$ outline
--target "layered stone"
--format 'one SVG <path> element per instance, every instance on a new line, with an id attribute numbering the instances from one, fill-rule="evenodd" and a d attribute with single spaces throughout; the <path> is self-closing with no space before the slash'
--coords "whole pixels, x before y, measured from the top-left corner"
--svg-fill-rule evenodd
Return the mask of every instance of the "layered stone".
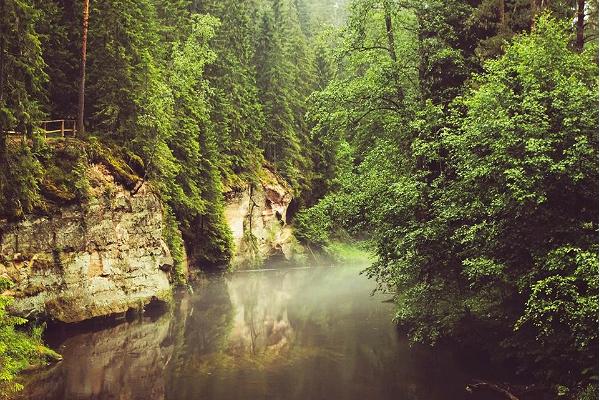
<path id="1" fill-rule="evenodd" d="M 287 223 L 287 211 L 293 197 L 291 188 L 281 177 L 268 169 L 263 169 L 263 177 L 259 184 L 250 184 L 246 189 L 231 192 L 226 194 L 225 218 L 233 234 L 235 248 L 233 264 L 239 267 L 257 266 L 269 257 L 279 255 L 290 260 L 300 249 L 293 236 L 292 229 Z"/>
<path id="2" fill-rule="evenodd" d="M 90 171 L 102 174 L 103 183 L 95 188 L 92 198 L 84 204 L 63 207 L 51 215 L 41 217 L 31 216 L 18 223 L 0 222 L 0 275 L 9 279 L 15 284 L 10 293 L 15 299 L 11 311 L 24 316 L 42 316 L 65 322 L 76 322 L 95 317 L 124 312 L 131 308 L 139 308 L 153 299 L 166 300 L 170 295 L 168 272 L 173 262 L 169 251 L 162 237 L 163 225 L 162 206 L 159 198 L 146 184 L 134 195 L 118 184 L 100 167 L 96 166 Z"/>

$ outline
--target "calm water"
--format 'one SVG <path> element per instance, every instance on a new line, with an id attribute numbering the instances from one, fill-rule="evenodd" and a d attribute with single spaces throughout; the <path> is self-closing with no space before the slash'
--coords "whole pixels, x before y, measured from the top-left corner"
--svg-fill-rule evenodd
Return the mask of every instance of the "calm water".
<path id="1" fill-rule="evenodd" d="M 461 359 L 439 350 L 413 347 L 398 333 L 391 322 L 393 307 L 384 296 L 370 296 L 374 284 L 359 274 L 359 267 L 342 266 L 333 268 L 295 269 L 239 273 L 226 277 L 215 277 L 196 287 L 194 294 L 179 294 L 173 308 L 165 313 L 108 326 L 72 326 L 54 330 L 49 342 L 65 357 L 63 362 L 46 371 L 30 376 L 24 395 L 27 399 L 174 399 L 304 399 L 419 399 L 428 400 L 465 398 L 464 386 L 469 377 L 464 371 Z"/>

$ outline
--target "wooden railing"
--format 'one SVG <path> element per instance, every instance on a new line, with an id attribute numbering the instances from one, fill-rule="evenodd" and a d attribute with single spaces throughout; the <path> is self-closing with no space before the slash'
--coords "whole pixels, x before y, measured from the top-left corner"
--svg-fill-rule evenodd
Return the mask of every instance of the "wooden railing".
<path id="1" fill-rule="evenodd" d="M 77 132 L 77 125 L 75 120 L 46 120 L 44 121 L 40 121 L 40 126 L 42 130 L 42 133 L 46 136 L 50 134 L 59 133 L 61 137 L 65 137 L 65 134 L 70 134 L 70 136 L 75 137 Z M 25 132 L 15 131 L 10 130 L 5 132 L 10 135 L 17 135 L 25 137 Z M 55 129 L 48 129 L 53 128 Z"/>
<path id="2" fill-rule="evenodd" d="M 60 133 L 61 137 L 65 137 L 65 133 L 70 133 L 75 138 L 77 130 L 76 127 L 76 120 L 49 120 L 47 121 L 41 121 L 42 128 L 45 135 L 56 133 Z M 53 129 L 49 130 L 48 127 L 54 127 L 59 129 Z"/>

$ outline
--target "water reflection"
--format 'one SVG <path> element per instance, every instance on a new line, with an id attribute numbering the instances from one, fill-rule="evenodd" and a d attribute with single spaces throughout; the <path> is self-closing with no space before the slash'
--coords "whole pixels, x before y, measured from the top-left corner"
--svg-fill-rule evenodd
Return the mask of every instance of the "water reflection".
<path id="1" fill-rule="evenodd" d="M 65 332 L 58 349 L 64 356 L 64 361 L 48 371 L 31 376 L 23 396 L 29 399 L 369 399 L 458 399 L 463 397 L 466 377 L 461 371 L 460 363 L 444 352 L 410 347 L 397 333 L 390 322 L 393 308 L 379 297 L 371 297 L 372 283 L 357 274 L 359 269 L 352 267 L 324 268 L 236 274 L 227 278 L 219 277 L 197 287 L 194 294 L 181 294 L 171 310 L 157 318 L 148 317 L 95 331 Z"/>
<path id="2" fill-rule="evenodd" d="M 48 370 L 32 376 L 24 394 L 26 399 L 165 399 L 165 388 L 162 371 L 173 351 L 173 346 L 168 343 L 170 324 L 170 318 L 166 315 L 154 321 L 146 320 L 125 323 L 97 332 L 85 332 L 67 339 L 59 349 L 64 357 L 64 361 Z"/>

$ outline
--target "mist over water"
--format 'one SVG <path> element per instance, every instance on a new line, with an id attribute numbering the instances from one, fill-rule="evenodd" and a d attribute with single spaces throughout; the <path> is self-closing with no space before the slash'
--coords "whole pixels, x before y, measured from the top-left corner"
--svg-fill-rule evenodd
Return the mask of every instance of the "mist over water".
<path id="1" fill-rule="evenodd" d="M 49 338 L 64 358 L 63 362 L 45 371 L 29 376 L 23 396 L 29 399 L 353 399 L 459 399 L 464 397 L 464 384 L 467 379 L 459 361 L 444 351 L 411 346 L 392 324 L 394 308 L 383 295 L 370 296 L 375 284 L 359 274 L 361 267 L 348 265 L 329 268 L 291 269 L 238 273 L 223 277 L 212 277 L 194 288 L 194 293 L 179 293 L 172 309 L 158 316 L 146 316 L 132 321 L 90 328 L 66 327 Z"/>

